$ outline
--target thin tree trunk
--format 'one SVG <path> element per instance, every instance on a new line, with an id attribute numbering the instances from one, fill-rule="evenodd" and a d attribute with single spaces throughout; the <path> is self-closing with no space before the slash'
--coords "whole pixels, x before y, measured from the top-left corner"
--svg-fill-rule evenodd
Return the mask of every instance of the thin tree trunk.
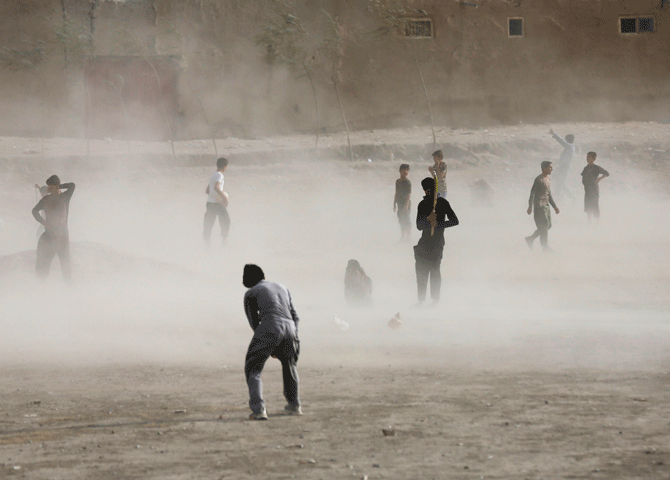
<path id="1" fill-rule="evenodd" d="M 433 149 L 436 150 L 437 148 L 436 137 L 435 133 L 434 122 L 431 104 L 429 98 L 424 79 L 415 51 L 413 43 L 410 43 L 413 56 L 422 84 L 424 92 L 428 106 L 430 116 L 432 133 L 433 141 Z"/>
<path id="2" fill-rule="evenodd" d="M 316 116 L 316 129 L 315 150 L 318 150 L 318 146 L 320 131 L 320 126 L 319 111 L 316 91 L 312 76 L 307 66 L 304 64 L 302 64 L 309 79 L 313 94 L 315 104 Z"/>
<path id="3" fill-rule="evenodd" d="M 188 76 L 186 81 L 189 87 L 193 93 L 202 111 L 205 120 L 209 130 L 211 139 L 213 144 L 216 158 L 218 156 L 218 151 L 216 143 L 211 125 L 206 114 L 206 112 L 200 98 L 195 90 L 192 86 L 189 79 L 188 80 Z"/>
<path id="4" fill-rule="evenodd" d="M 337 85 L 337 81 L 333 77 L 333 83 L 343 119 L 345 127 L 349 149 L 350 159 L 353 163 L 354 156 L 353 158 L 353 152 L 351 144 L 349 131 L 347 122 L 345 114 L 342 103 L 340 97 L 339 90 Z"/>

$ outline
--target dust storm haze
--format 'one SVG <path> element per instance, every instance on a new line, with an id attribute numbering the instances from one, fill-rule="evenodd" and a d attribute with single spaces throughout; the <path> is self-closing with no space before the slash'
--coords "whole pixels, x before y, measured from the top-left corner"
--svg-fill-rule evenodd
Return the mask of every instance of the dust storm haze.
<path id="1" fill-rule="evenodd" d="M 602 155 L 597 160 L 612 173 L 602 184 L 602 218 L 599 225 L 587 225 L 579 176 L 585 154 L 577 153 L 568 184 L 576 199 L 556 199 L 562 212 L 554 217 L 549 239 L 555 254 L 528 250 L 522 238 L 534 230 L 532 216 L 526 215 L 527 197 L 541 160 L 561 154 L 543 127 L 516 127 L 476 131 L 447 131 L 450 138 L 486 137 L 487 143 L 505 145 L 508 153 L 495 163 L 483 152 L 478 166 L 464 159 L 449 159 L 448 196 L 461 224 L 445 231 L 442 302 L 438 309 L 410 309 L 417 299 L 412 246 L 420 234 L 414 228 L 412 244 L 402 243 L 392 204 L 398 163 L 411 164 L 413 216 L 421 197 L 420 180 L 428 175 L 427 166 L 410 147 L 405 159 L 378 155 L 355 161 L 313 157 L 309 151 L 294 150 L 275 161 L 271 156 L 245 166 L 242 155 L 234 154 L 225 175 L 225 189 L 230 195 L 231 231 L 227 246 L 220 246 L 216 223 L 210 250 L 203 247 L 202 230 L 206 184 L 215 167 L 179 167 L 161 164 L 58 166 L 60 179 L 78 184 L 70 206 L 70 233 L 74 271 L 73 285 L 64 286 L 56 258 L 49 279 L 42 284 L 33 277 L 36 224 L 29 213 L 35 202 L 31 183 L 42 183 L 51 172 L 3 173 L 5 188 L 2 237 L 3 364 L 71 362 L 78 364 L 129 362 L 240 364 L 251 332 L 243 314 L 241 274 L 245 262 L 262 265 L 268 279 L 288 285 L 302 321 L 303 362 L 365 363 L 422 362 L 483 368 L 592 368 L 655 369 L 667 365 L 667 323 L 668 207 L 666 194 L 657 190 L 660 172 L 640 170 Z M 343 276 L 348 259 L 357 259 L 373 280 L 373 308 L 351 309 L 344 303 Z M 469 185 L 483 177 L 495 188 L 492 208 L 473 206 Z M 546 144 L 548 155 L 514 145 L 517 134 Z M 371 132 L 389 144 L 417 131 Z M 598 138 L 579 138 L 585 124 L 571 126 L 584 153 Z M 398 332 L 387 329 L 386 322 L 399 311 L 404 324 Z M 341 331 L 334 322 L 335 315 L 349 324 L 349 331 Z M 610 126 L 591 125 L 602 137 Z M 638 137 L 654 126 L 640 125 Z M 205 144 L 182 143 L 181 150 Z M 249 142 L 235 140 L 241 149 Z"/>

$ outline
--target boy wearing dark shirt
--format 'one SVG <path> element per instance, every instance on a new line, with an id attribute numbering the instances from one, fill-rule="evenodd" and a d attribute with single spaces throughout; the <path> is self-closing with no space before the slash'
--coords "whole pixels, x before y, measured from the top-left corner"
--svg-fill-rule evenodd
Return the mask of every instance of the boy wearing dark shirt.
<path id="1" fill-rule="evenodd" d="M 283 285 L 265 280 L 264 272 L 258 265 L 248 264 L 244 266 L 243 283 L 248 289 L 244 297 L 244 306 L 246 315 L 254 334 L 248 349 L 245 361 L 245 373 L 250 395 L 249 405 L 252 411 L 249 418 L 253 420 L 267 420 L 267 415 L 262 395 L 261 373 L 265 363 L 271 355 L 282 363 L 284 395 L 288 403 L 283 410 L 290 415 L 302 415 L 301 405 L 299 397 L 299 380 L 297 370 L 297 363 L 300 349 L 298 337 L 298 328 L 299 318 L 292 304 L 290 293 Z"/>
<path id="2" fill-rule="evenodd" d="M 582 172 L 582 181 L 585 191 L 584 210 L 587 214 L 589 224 L 593 216 L 597 221 L 600 217 L 599 202 L 599 182 L 604 178 L 609 176 L 609 173 L 601 167 L 595 164 L 597 155 L 596 152 L 589 152 L 587 155 L 587 165 Z"/>
<path id="3" fill-rule="evenodd" d="M 393 209 L 397 214 L 401 229 L 401 241 L 405 240 L 410 241 L 411 223 L 410 217 L 411 205 L 411 181 L 407 178 L 410 168 L 408 164 L 402 164 L 399 168 L 400 178 L 396 180 L 396 186 L 394 200 Z"/>
<path id="4" fill-rule="evenodd" d="M 71 272 L 68 225 L 69 203 L 75 188 L 74 183 L 61 184 L 58 176 L 54 175 L 47 179 L 46 183 L 49 194 L 44 196 L 33 209 L 32 213 L 35 219 L 44 226 L 45 232 L 39 237 L 36 253 L 36 274 L 40 277 L 48 276 L 51 263 L 55 255 L 59 256 L 63 277 L 67 280 L 71 280 Z M 43 209 L 45 217 L 40 214 Z"/>
<path id="5" fill-rule="evenodd" d="M 549 177 L 553 169 L 552 163 L 548 161 L 541 162 L 542 174 L 535 178 L 531 191 L 529 199 L 528 216 L 535 211 L 534 218 L 537 229 L 531 236 L 525 238 L 528 247 L 532 249 L 534 240 L 539 236 L 543 248 L 545 252 L 550 252 L 548 244 L 548 231 L 551 227 L 551 216 L 550 205 L 558 215 L 560 212 L 553 199 L 551 192 L 551 181 Z"/>
<path id="6" fill-rule="evenodd" d="M 419 306 L 425 301 L 429 277 L 431 286 L 431 297 L 435 306 L 440 300 L 441 277 L 440 268 L 445 242 L 444 237 L 444 229 L 458 225 L 459 221 L 448 201 L 442 197 L 436 197 L 434 193 L 435 181 L 429 177 L 422 180 L 421 185 L 425 194 L 424 198 L 419 204 L 417 210 L 416 226 L 422 233 L 418 243 L 414 248 L 415 258 L 415 266 L 417 278 L 418 296 Z"/>

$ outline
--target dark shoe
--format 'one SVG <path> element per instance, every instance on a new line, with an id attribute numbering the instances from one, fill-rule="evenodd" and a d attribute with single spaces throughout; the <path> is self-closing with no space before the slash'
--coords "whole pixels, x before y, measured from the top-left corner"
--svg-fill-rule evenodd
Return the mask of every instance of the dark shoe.
<path id="1" fill-rule="evenodd" d="M 297 406 L 287 405 L 284 408 L 286 414 L 291 415 L 299 416 L 303 415 L 302 411 L 301 406 Z"/>
<path id="2" fill-rule="evenodd" d="M 525 237 L 525 240 L 530 250 L 531 249 L 532 251 L 533 247 L 533 239 L 530 237 Z"/>
<path id="3" fill-rule="evenodd" d="M 252 412 L 249 417 L 250 420 L 267 420 L 268 418 L 265 407 L 258 412 Z"/>

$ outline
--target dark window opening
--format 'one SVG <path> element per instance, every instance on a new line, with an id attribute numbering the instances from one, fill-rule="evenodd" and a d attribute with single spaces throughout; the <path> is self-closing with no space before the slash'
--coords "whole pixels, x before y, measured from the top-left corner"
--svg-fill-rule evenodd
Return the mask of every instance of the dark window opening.
<path id="1" fill-rule="evenodd" d="M 524 36 L 523 25 L 523 18 L 508 18 L 509 30 L 509 37 L 518 36 Z"/>
<path id="2" fill-rule="evenodd" d="M 638 30 L 640 33 L 644 33 L 653 32 L 654 30 L 654 23 L 653 18 L 639 18 L 638 21 Z"/>
<path id="3" fill-rule="evenodd" d="M 626 33 L 637 33 L 636 24 L 637 19 L 635 18 L 621 18 L 620 21 L 620 32 L 625 34 Z"/>
<path id="4" fill-rule="evenodd" d="M 405 37 L 414 38 L 433 38 L 432 24 L 432 20 L 428 19 L 421 19 L 419 20 L 406 20 L 405 25 Z"/>

